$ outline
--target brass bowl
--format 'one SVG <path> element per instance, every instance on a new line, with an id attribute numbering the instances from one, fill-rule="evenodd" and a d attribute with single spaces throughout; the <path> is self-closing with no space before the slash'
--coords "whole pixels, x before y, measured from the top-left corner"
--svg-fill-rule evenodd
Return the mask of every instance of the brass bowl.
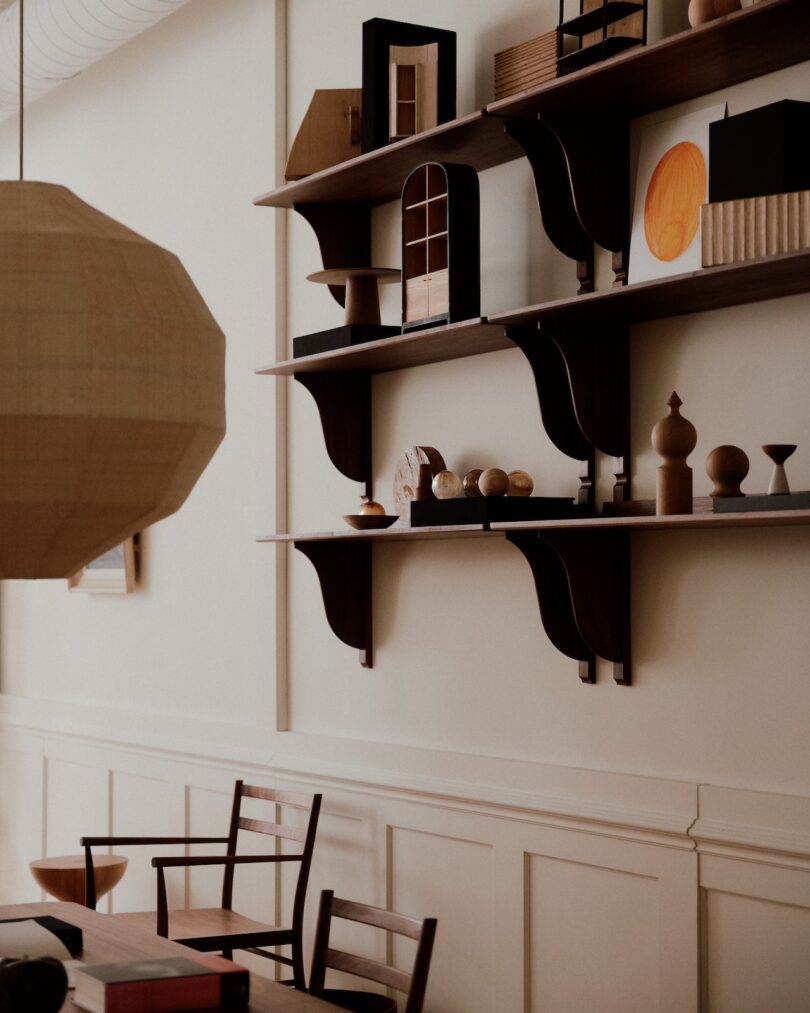
<path id="1" fill-rule="evenodd" d="M 343 520 L 352 527 L 358 530 L 371 530 L 388 528 L 399 519 L 399 515 L 363 514 L 358 514 L 354 515 L 344 515 Z"/>

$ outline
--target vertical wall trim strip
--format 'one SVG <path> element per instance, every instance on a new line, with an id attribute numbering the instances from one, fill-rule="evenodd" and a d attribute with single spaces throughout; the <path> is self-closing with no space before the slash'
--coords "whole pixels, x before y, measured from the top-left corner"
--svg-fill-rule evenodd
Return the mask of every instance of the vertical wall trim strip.
<path id="1" fill-rule="evenodd" d="M 288 602 L 289 580 L 288 571 L 289 547 L 283 543 L 276 545 L 275 638 L 276 731 L 289 731 L 289 623 Z M 276 186 L 282 185 L 288 147 L 287 84 L 288 43 L 287 38 L 287 0 L 276 0 L 275 62 L 275 166 Z M 276 377 L 275 381 L 275 531 L 288 531 L 288 414 L 287 381 L 285 377 Z M 288 334 L 287 308 L 288 300 L 288 212 L 275 211 L 275 357 L 278 362 L 287 358 Z"/>

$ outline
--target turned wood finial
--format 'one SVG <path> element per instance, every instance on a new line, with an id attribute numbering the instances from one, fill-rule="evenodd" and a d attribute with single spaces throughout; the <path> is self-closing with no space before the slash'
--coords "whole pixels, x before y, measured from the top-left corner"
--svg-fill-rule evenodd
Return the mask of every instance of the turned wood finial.
<path id="1" fill-rule="evenodd" d="M 655 425 L 652 432 L 652 445 L 663 460 L 657 474 L 656 511 L 658 515 L 692 513 L 692 469 L 686 464 L 686 459 L 696 446 L 697 433 L 691 422 L 680 415 L 681 400 L 674 390 L 667 403 L 669 409 L 668 414 Z"/>

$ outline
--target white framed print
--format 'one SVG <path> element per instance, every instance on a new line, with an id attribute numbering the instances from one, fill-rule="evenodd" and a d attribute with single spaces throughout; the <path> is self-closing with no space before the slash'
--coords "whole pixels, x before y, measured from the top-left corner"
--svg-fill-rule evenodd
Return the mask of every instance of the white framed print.
<path id="1" fill-rule="evenodd" d="M 721 104 L 690 114 L 656 120 L 643 128 L 640 140 L 634 200 L 628 275 L 628 282 L 633 283 L 695 271 L 701 269 L 701 209 L 708 199 L 709 124 L 726 116 L 726 104 Z"/>

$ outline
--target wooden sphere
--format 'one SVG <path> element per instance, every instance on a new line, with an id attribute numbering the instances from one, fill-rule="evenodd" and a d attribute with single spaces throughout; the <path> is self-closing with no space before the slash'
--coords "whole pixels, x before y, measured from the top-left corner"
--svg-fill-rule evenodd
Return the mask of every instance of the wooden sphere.
<path id="1" fill-rule="evenodd" d="M 534 488 L 534 483 L 532 477 L 526 472 L 522 470 L 515 470 L 507 474 L 509 483 L 507 495 L 513 497 L 526 497 L 530 496 Z"/>
<path id="2" fill-rule="evenodd" d="M 482 496 L 479 486 L 479 480 L 482 473 L 482 469 L 473 469 L 466 473 L 463 479 L 462 485 L 465 496 L 471 498 L 478 498 Z"/>
<path id="3" fill-rule="evenodd" d="M 714 482 L 714 487 L 710 494 L 713 497 L 735 497 L 744 496 L 739 486 L 749 472 L 749 458 L 741 448 L 731 445 L 722 445 L 713 449 L 707 457 L 706 470 L 709 477 Z"/>
<path id="4" fill-rule="evenodd" d="M 650 251 L 656 258 L 664 262 L 672 262 L 685 253 L 694 239 L 700 225 L 701 209 L 706 200 L 708 175 L 705 159 L 700 149 L 694 143 L 683 141 L 670 148 L 659 161 L 650 179 L 645 200 L 644 219 L 645 238 Z"/>
<path id="5" fill-rule="evenodd" d="M 385 508 L 379 503 L 373 500 L 368 499 L 364 497 L 359 510 L 360 515 L 385 515 Z"/>
<path id="6" fill-rule="evenodd" d="M 498 468 L 488 468 L 480 475 L 478 484 L 482 495 L 486 497 L 496 497 L 505 495 L 509 488 L 509 478 L 506 472 Z"/>
<path id="7" fill-rule="evenodd" d="M 185 501 L 225 433 L 224 374 L 225 338 L 177 257 L 86 204 L 65 187 L 45 183 L 0 181 L 0 461 L 0 578 L 65 578 L 145 527 L 175 512 Z"/>
<path id="8" fill-rule="evenodd" d="M 434 476 L 432 484 L 432 490 L 437 499 L 450 499 L 462 497 L 463 493 L 462 482 L 456 473 L 450 470 L 444 469 Z"/>
<path id="9" fill-rule="evenodd" d="M 741 9 L 741 0 L 691 0 L 688 10 L 688 18 L 691 26 L 696 27 L 717 18 Z M 760 0 L 753 0 L 754 4 Z"/>

